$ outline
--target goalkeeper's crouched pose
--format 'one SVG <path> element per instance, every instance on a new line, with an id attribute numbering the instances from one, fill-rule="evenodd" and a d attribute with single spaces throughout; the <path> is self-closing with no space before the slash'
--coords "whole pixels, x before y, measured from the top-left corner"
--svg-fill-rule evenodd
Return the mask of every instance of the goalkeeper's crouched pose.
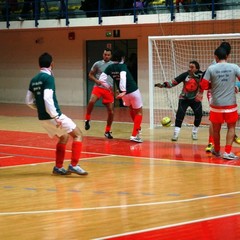
<path id="1" fill-rule="evenodd" d="M 155 87 L 164 88 L 171 88 L 183 82 L 183 87 L 179 97 L 178 107 L 176 115 L 174 132 L 171 141 L 177 141 L 186 112 L 187 108 L 190 106 L 194 113 L 194 125 L 192 131 L 192 140 L 197 140 L 198 139 L 197 135 L 199 126 L 201 122 L 202 116 L 202 98 L 203 94 L 199 87 L 199 84 L 202 74 L 199 63 L 196 61 L 189 61 L 189 70 L 181 74 L 172 80 L 162 83 L 155 84 Z"/>

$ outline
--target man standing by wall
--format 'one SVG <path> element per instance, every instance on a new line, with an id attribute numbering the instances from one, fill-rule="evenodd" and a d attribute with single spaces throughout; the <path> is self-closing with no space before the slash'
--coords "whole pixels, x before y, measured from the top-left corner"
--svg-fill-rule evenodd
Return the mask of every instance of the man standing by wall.
<path id="1" fill-rule="evenodd" d="M 90 128 L 90 124 L 91 114 L 95 104 L 98 99 L 102 98 L 102 103 L 106 106 L 108 114 L 107 123 L 105 128 L 105 132 L 104 134 L 106 138 L 111 139 L 113 138 L 111 134 L 111 128 L 113 120 L 114 112 L 113 108 L 114 104 L 114 100 L 113 91 L 108 89 L 101 85 L 101 82 L 99 81 L 99 77 L 104 70 L 112 63 L 111 61 L 112 53 L 111 49 L 107 48 L 105 48 L 103 54 L 103 59 L 98 61 L 94 63 L 89 73 L 89 79 L 95 82 L 87 108 L 87 112 L 85 118 L 85 130 L 89 130 Z M 113 86 L 113 82 L 111 78 L 110 77 L 106 80 L 108 80 L 108 84 L 112 87 Z"/>

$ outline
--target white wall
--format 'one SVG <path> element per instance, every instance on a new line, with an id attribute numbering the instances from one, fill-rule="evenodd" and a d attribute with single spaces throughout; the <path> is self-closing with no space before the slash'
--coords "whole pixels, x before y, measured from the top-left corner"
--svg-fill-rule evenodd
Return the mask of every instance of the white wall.
<path id="1" fill-rule="evenodd" d="M 55 65 L 54 72 L 56 79 L 56 86 L 60 103 L 64 105 L 77 105 L 84 106 L 85 87 L 86 88 L 84 81 L 85 77 L 85 73 L 83 71 L 85 64 L 83 60 L 84 59 L 84 42 L 80 39 L 73 41 L 68 40 L 68 34 L 69 30 L 43 30 L 33 29 L 35 30 L 8 31 L 3 34 L 0 31 L 1 43 L 0 86 L 0 102 L 10 102 L 23 103 L 24 101 L 26 91 L 30 80 L 39 70 L 38 63 L 38 56 L 44 52 L 48 52 L 53 55 Z M 35 41 L 39 39 L 39 44 Z"/>
<path id="2" fill-rule="evenodd" d="M 217 20 L 200 20 L 196 16 L 188 17 L 187 21 L 180 21 L 171 22 L 161 15 L 141 15 L 137 24 L 132 23 L 132 17 L 127 16 L 128 24 L 124 20 L 122 26 L 120 23 L 124 16 L 111 18 L 107 24 L 98 25 L 95 19 L 85 19 L 84 22 L 89 21 L 90 27 L 82 26 L 76 27 L 77 23 L 75 18 L 74 27 L 65 27 L 63 21 L 61 26 L 47 27 L 41 27 L 44 23 L 46 25 L 48 20 L 42 21 L 39 28 L 29 28 L 33 21 L 27 21 L 22 25 L 18 22 L 11 22 L 11 26 L 15 26 L 15 28 L 5 29 L 0 22 L 0 56 L 1 60 L 0 69 L 0 102 L 23 103 L 30 79 L 39 71 L 38 66 L 38 59 L 39 55 L 46 51 L 53 55 L 55 64 L 54 72 L 56 80 L 57 93 L 60 105 L 86 106 L 86 81 L 85 44 L 87 40 L 104 40 L 108 39 L 105 35 L 106 31 L 117 29 L 121 30 L 121 37 L 116 39 L 138 39 L 138 79 L 139 87 L 142 93 L 145 108 L 149 108 L 148 57 L 148 36 L 165 35 L 199 34 L 216 33 L 235 33 L 240 32 L 239 20 L 236 20 L 240 15 L 229 12 L 236 19 L 230 19 L 224 15 L 226 17 L 225 21 Z M 76 37 L 75 40 L 68 40 L 68 32 L 75 32 Z M 186 19 L 186 13 L 180 14 L 176 15 L 176 19 Z M 144 24 L 144 19 L 149 23 Z M 50 20 L 49 25 L 54 20 Z M 206 13 L 203 17 L 206 18 Z M 56 25 L 60 23 L 55 22 Z"/>

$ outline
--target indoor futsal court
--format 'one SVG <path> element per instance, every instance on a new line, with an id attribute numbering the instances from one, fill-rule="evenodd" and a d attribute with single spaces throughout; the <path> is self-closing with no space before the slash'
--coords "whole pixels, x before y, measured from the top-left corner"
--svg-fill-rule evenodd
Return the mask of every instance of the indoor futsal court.
<path id="1" fill-rule="evenodd" d="M 129 142 L 132 126 L 127 108 L 116 108 L 112 132 L 114 139 L 107 139 L 103 136 L 106 114 L 106 108 L 96 107 L 93 112 L 90 130 L 85 131 L 84 126 L 85 107 L 62 107 L 62 112 L 73 119 L 82 130 L 84 137 L 80 165 L 89 172 L 88 176 L 71 175 L 65 176 L 52 176 L 52 170 L 54 163 L 56 139 L 50 139 L 41 127 L 36 117 L 36 113 L 25 105 L 17 104 L 0 104 L 0 228 L 0 240 L 55 240 L 122 239 L 199 240 L 240 240 L 240 160 L 229 161 L 214 157 L 211 153 L 205 153 L 205 148 L 208 142 L 208 126 L 200 128 L 197 141 L 191 140 L 191 127 L 183 126 L 177 142 L 171 142 L 173 127 L 160 127 L 153 130 L 149 129 L 149 113 L 145 109 L 143 118 L 142 131 L 143 143 Z M 240 157 L 240 145 L 233 143 L 233 152 Z M 70 157 L 70 140 L 64 168 L 68 166 Z M 222 146 L 224 146 L 226 129 L 222 129 Z M 236 133 L 240 135 L 239 128 Z"/>

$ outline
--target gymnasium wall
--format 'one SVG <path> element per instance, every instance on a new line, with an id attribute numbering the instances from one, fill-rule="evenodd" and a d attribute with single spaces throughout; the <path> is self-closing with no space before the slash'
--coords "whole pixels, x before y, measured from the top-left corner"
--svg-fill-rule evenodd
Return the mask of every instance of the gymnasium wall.
<path id="1" fill-rule="evenodd" d="M 106 32 L 115 29 L 120 30 L 121 36 L 115 40 L 126 39 L 138 39 L 138 84 L 143 96 L 144 104 L 144 108 L 149 108 L 148 87 L 148 36 L 165 35 L 203 34 L 232 33 L 236 33 L 240 32 L 240 25 L 238 19 L 231 19 L 219 20 L 215 19 L 203 21 L 167 22 L 163 23 L 159 22 L 155 23 L 135 23 L 119 25 L 114 25 L 114 23 L 107 25 L 100 25 L 88 27 L 80 27 L 76 26 L 64 27 L 30 28 L 0 29 L 0 51 L 1 55 L 0 74 L 0 102 L 7 103 L 24 103 L 25 96 L 29 81 L 39 70 L 38 65 L 38 59 L 39 55 L 46 51 L 52 54 L 54 58 L 55 67 L 54 72 L 56 79 L 57 94 L 61 105 L 86 106 L 86 63 L 85 44 L 87 40 L 113 40 L 113 37 L 106 37 Z M 69 40 L 68 36 L 70 32 L 75 32 L 75 40 Z"/>

